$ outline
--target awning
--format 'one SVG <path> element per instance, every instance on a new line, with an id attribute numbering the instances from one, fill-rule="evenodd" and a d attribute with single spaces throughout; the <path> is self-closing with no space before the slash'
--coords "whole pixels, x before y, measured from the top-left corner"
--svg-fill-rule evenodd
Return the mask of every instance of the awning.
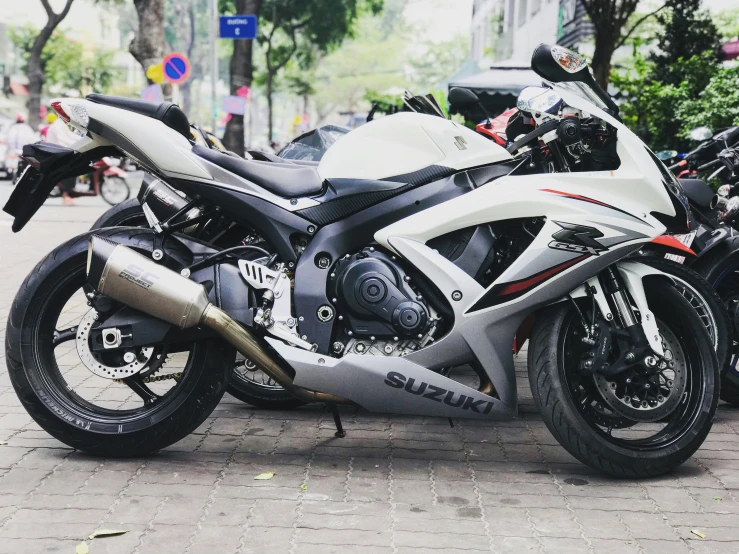
<path id="1" fill-rule="evenodd" d="M 449 82 L 449 89 L 456 87 L 466 88 L 477 94 L 486 110 L 494 117 L 506 110 L 515 106 L 518 95 L 522 89 L 528 86 L 542 86 L 542 80 L 530 67 L 519 62 L 502 62 L 494 65 L 487 71 L 467 77 Z M 475 121 L 483 119 L 484 115 L 480 109 L 462 114 L 468 119 Z M 452 105 L 450 108 L 452 113 L 462 113 Z"/>

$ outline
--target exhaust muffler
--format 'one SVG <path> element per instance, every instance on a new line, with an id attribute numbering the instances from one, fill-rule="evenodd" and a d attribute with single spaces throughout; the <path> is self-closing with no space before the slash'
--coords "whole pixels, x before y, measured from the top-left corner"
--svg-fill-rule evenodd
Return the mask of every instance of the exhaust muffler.
<path id="1" fill-rule="evenodd" d="M 87 272 L 88 282 L 99 292 L 130 307 L 184 329 L 201 325 L 213 330 L 282 386 L 297 397 L 308 402 L 351 403 L 346 399 L 329 394 L 312 391 L 293 384 L 293 377 L 271 356 L 252 332 L 242 326 L 225 312 L 210 302 L 204 287 L 163 266 L 157 264 L 128 247 L 94 235 L 88 244 Z"/>

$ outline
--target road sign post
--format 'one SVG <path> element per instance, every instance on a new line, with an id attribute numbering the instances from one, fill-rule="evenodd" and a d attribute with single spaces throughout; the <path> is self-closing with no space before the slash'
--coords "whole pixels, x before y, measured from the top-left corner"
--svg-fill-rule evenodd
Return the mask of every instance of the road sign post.
<path id="1" fill-rule="evenodd" d="M 257 35 L 257 16 L 252 14 L 246 15 L 220 16 L 219 23 L 220 38 L 225 39 L 233 39 L 237 40 L 244 39 L 255 39 Z"/>

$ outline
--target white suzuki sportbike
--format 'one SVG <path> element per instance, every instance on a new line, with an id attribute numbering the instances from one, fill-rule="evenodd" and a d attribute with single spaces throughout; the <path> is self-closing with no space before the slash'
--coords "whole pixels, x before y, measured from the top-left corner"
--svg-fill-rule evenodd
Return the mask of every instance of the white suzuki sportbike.
<path id="1" fill-rule="evenodd" d="M 378 119 L 350 133 L 327 151 L 317 168 L 245 160 L 191 144 L 188 120 L 176 106 L 97 96 L 54 103 L 59 115 L 86 135 L 74 149 L 32 144 L 24 153 L 30 165 L 6 207 L 19 231 L 37 210 L 51 186 L 109 152 L 128 155 L 153 174 L 259 234 L 264 248 L 247 244 L 220 251 L 179 231 L 213 215 L 183 219 L 191 202 L 163 222 L 148 212 L 152 229 L 113 228 L 86 233 L 57 248 L 33 270 L 18 293 L 8 321 L 6 347 L 11 379 L 28 412 L 53 436 L 81 450 L 109 456 L 141 455 L 165 447 L 193 431 L 213 410 L 225 390 L 236 349 L 298 398 L 330 404 L 341 434 L 338 404 L 354 404 L 375 412 L 496 420 L 518 415 L 512 348 L 529 338 L 529 382 L 545 422 L 560 443 L 579 460 L 610 475 L 641 477 L 667 472 L 691 457 L 709 432 L 718 400 L 718 366 L 711 342 L 699 318 L 665 273 L 627 258 L 642 245 L 687 225 L 687 204 L 677 182 L 644 144 L 608 111 L 610 99 L 595 84 L 583 59 L 564 48 L 539 46 L 531 64 L 564 101 L 568 116 L 597 122 L 613 139 L 614 156 L 593 156 L 600 165 L 587 172 L 531 174 L 504 149 L 464 127 L 438 117 L 406 112 Z"/>

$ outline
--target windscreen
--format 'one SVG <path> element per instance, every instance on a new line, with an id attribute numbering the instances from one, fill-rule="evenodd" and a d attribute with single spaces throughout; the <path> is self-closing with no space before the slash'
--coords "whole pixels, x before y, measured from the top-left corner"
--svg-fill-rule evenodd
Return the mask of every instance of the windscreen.
<path id="1" fill-rule="evenodd" d="M 571 93 L 592 103 L 604 110 L 608 110 L 608 108 L 601 98 L 597 95 L 593 89 L 586 84 L 578 81 L 570 82 L 563 82 L 553 83 L 548 81 L 544 81 L 552 87 L 556 86 L 564 89 Z"/>

